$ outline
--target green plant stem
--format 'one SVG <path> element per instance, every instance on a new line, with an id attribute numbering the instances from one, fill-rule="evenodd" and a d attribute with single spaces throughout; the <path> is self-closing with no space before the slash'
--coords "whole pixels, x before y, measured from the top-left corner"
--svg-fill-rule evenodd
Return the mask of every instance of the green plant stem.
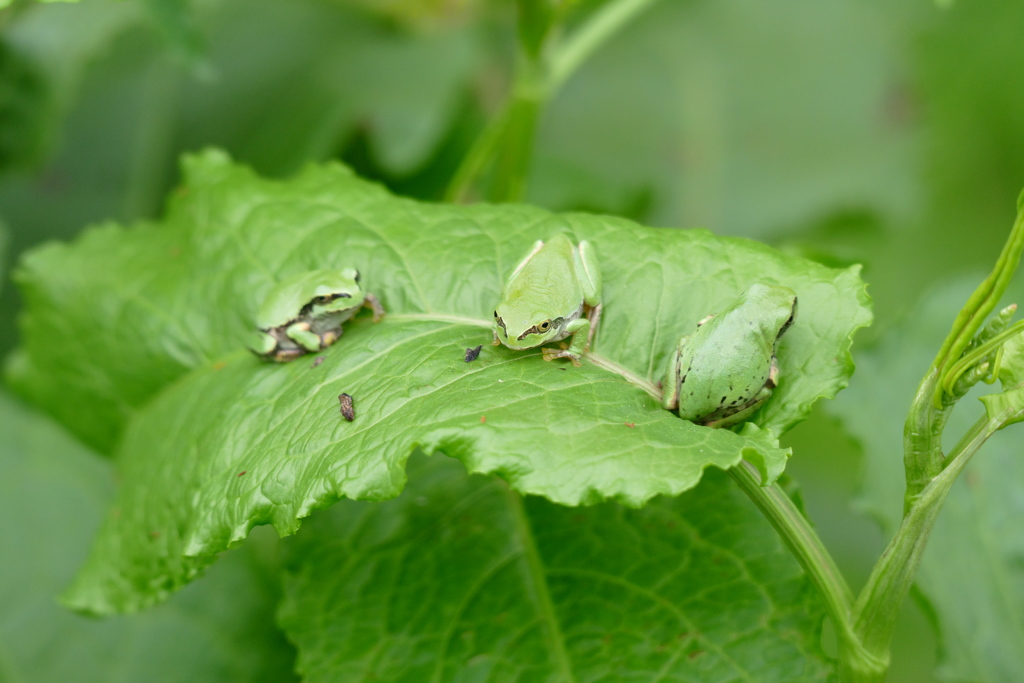
<path id="1" fill-rule="evenodd" d="M 925 487 L 943 469 L 942 434 L 953 406 L 935 407 L 932 398 L 941 380 L 940 369 L 933 365 L 923 379 L 919 386 L 904 426 L 904 464 L 906 479 L 906 485 L 904 501 L 905 516 L 918 499 Z"/>
<path id="2" fill-rule="evenodd" d="M 906 484 L 904 511 L 906 515 L 936 475 L 944 469 L 944 459 L 941 447 L 941 435 L 953 403 L 943 387 L 953 387 L 956 378 L 953 374 L 962 369 L 957 363 L 1005 291 L 1018 265 L 1024 245 L 1024 192 L 1018 200 L 1018 212 L 1011 232 L 992 271 L 973 293 L 959 313 L 929 371 L 922 380 L 908 415 L 904 430 L 904 461 Z"/>
<path id="3" fill-rule="evenodd" d="M 588 22 L 576 31 L 557 48 L 550 61 L 548 85 L 555 92 L 590 56 L 593 52 L 656 0 L 614 0 L 598 10 Z"/>
<path id="4" fill-rule="evenodd" d="M 898 530 L 875 567 L 854 608 L 854 630 L 859 640 L 867 650 L 879 659 L 888 660 L 888 649 L 900 607 L 911 587 L 932 529 L 944 502 L 957 477 L 984 442 L 1004 424 L 1002 420 L 983 417 L 974 424 L 950 454 L 947 465 L 919 494 L 905 516 Z M 841 673 L 844 681 L 882 681 L 885 673 L 877 677 L 860 677 L 850 674 L 841 661 Z"/>
<path id="5" fill-rule="evenodd" d="M 460 164 L 447 187 L 444 198 L 446 202 L 455 203 L 465 202 L 469 199 L 468 195 L 473 185 L 483 172 L 492 157 L 508 123 L 511 101 L 505 103 L 499 111 L 491 120 L 474 142 Z"/>
<path id="6" fill-rule="evenodd" d="M 508 98 L 471 147 L 450 182 L 445 194 L 446 202 L 467 202 L 472 189 L 494 163 L 494 178 L 484 195 L 487 200 L 501 202 L 521 200 L 525 195 L 539 119 L 547 103 L 564 83 L 593 52 L 655 0 L 614 0 L 599 10 L 581 27 L 564 40 L 557 42 L 561 26 L 545 27 L 539 34 L 547 36 L 538 48 L 527 50 L 521 40 L 514 83 Z M 523 11 L 519 21 L 528 21 L 533 14 Z"/>
<path id="7" fill-rule="evenodd" d="M 852 614 L 853 596 L 839 569 L 809 522 L 779 485 L 761 486 L 757 468 L 744 460 L 738 465 L 729 470 L 732 477 L 770 522 L 793 553 L 818 590 L 825 602 L 826 608 L 836 630 L 841 657 L 852 670 L 867 674 L 884 673 L 888 663 L 873 656 L 863 648 L 853 628 Z"/>

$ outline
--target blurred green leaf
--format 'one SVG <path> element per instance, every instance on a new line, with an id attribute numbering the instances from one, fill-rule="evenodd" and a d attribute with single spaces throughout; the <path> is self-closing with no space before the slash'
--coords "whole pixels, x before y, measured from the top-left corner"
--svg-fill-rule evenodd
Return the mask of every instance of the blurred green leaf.
<path id="1" fill-rule="evenodd" d="M 293 680 L 291 670 L 294 654 L 273 625 L 276 589 L 267 561 L 258 554 L 261 543 L 231 554 L 204 580 L 175 597 L 172 602 L 145 615 L 99 621 L 73 614 L 56 605 L 54 595 L 66 585 L 87 549 L 87 540 L 98 524 L 114 490 L 112 466 L 75 443 L 53 423 L 31 412 L 0 392 L 0 516 L 7 521 L 0 528 L 0 546 L 5 549 L 0 568 L 0 679 L 38 683 L 128 683 L 143 681 L 275 682 Z"/>
<path id="2" fill-rule="evenodd" d="M 50 109 L 49 95 L 44 77 L 36 65 L 14 49 L 0 35 L 0 175 L 13 169 L 27 166 L 37 161 L 49 128 Z"/>
<path id="3" fill-rule="evenodd" d="M 396 175 L 410 173 L 427 160 L 451 125 L 461 96 L 475 70 L 479 49 L 475 25 L 445 26 L 416 32 L 399 28 L 337 2 L 310 0 L 234 0 L 202 17 L 209 37 L 209 78 L 188 80 L 182 93 L 180 149 L 192 149 L 215 143 L 263 173 L 278 175 L 295 172 L 307 161 L 329 159 L 350 136 L 363 129 L 367 134 L 375 161 Z"/>
<path id="4" fill-rule="evenodd" d="M 302 517 L 342 496 L 377 499 L 396 497 L 404 484 L 404 461 L 417 444 L 461 458 L 471 471 L 500 473 L 518 489 L 572 505 L 612 497 L 636 506 L 660 493 L 677 493 L 695 485 L 707 465 L 727 468 L 745 456 L 776 477 L 786 459 L 773 437 L 804 418 L 817 398 L 833 396 L 848 380 L 850 335 L 871 318 L 857 269 L 833 270 L 742 240 L 715 237 L 704 231 L 654 230 L 609 217 L 552 214 L 526 206 L 444 206 L 398 199 L 338 166 L 314 167 L 287 183 L 262 180 L 215 151 L 186 160 L 186 185 L 177 192 L 165 224 L 91 229 L 74 245 L 48 245 L 25 257 L 17 275 L 27 301 L 23 352 L 11 367 L 11 381 L 84 438 L 109 450 L 129 419 L 119 455 L 124 477 L 119 517 L 111 518 L 71 600 L 76 606 L 102 611 L 131 609 L 160 599 L 257 524 L 273 523 L 281 533 L 293 533 Z M 779 345 L 782 384 L 752 420 L 766 430 L 737 433 L 694 426 L 660 409 L 656 385 L 679 337 L 704 316 L 729 302 L 753 282 L 785 283 L 800 295 L 798 320 Z M 474 365 L 464 363 L 464 348 L 490 342 L 490 317 L 504 278 L 534 241 L 560 232 L 593 242 L 603 266 L 605 312 L 594 350 L 580 369 L 492 346 Z M 380 297 L 390 315 L 382 322 L 355 321 L 315 369 L 306 359 L 282 366 L 264 365 L 242 349 L 256 309 L 276 280 L 293 272 L 344 264 L 360 268 L 366 288 Z M 336 398 L 342 391 L 356 397 L 357 421 L 341 421 Z M 558 459 L 552 459 L 551 433 L 561 434 Z"/>
<path id="5" fill-rule="evenodd" d="M 92 0 L 81 4 L 38 5 L 27 8 L 4 30 L 5 35 L 15 47 L 41 65 L 47 74 L 58 102 L 62 108 L 68 108 L 77 96 L 81 81 L 95 59 L 102 57 L 118 36 L 143 22 L 145 15 L 139 2 L 114 0 Z"/>
<path id="6" fill-rule="evenodd" d="M 410 462 L 410 484 L 398 500 L 374 504 L 346 502 L 315 516 L 290 545 L 292 559 L 279 621 L 300 651 L 298 668 L 307 681 L 366 680 L 397 682 L 488 680 L 496 682 L 565 680 L 606 681 L 830 681 L 831 667 L 818 648 L 824 610 L 802 572 L 764 520 L 727 477 L 710 471 L 699 488 L 673 499 L 659 498 L 640 511 L 608 504 L 572 510 L 535 498 L 522 499 L 497 480 L 462 476 L 459 466 L 446 458 L 416 456 Z"/>
<path id="7" fill-rule="evenodd" d="M 6 284 L 8 246 L 9 244 L 9 230 L 4 222 L 0 221 L 0 292 Z"/>
<path id="8" fill-rule="evenodd" d="M 933 208 L 928 218 L 963 229 L 965 225 L 971 226 L 971 236 L 984 232 L 981 226 L 1002 226 L 990 232 L 1003 240 L 1024 178 L 1024 60 L 1020 59 L 1020 36 L 1024 30 L 1024 14 L 1017 3 L 1003 0 L 979 0 L 975 2 L 958 2 L 947 11 L 936 13 L 935 20 L 920 35 L 916 78 L 922 101 L 927 102 L 930 162 L 929 169 Z"/>
<path id="9" fill-rule="evenodd" d="M 659 2 L 591 57 L 553 102 L 543 120 L 529 201 L 557 209 L 582 207 L 617 213 L 639 208 L 639 217 L 650 224 L 700 226 L 726 233 L 765 237 L 821 218 L 838 209 L 859 209 L 905 220 L 920 206 L 917 141 L 911 126 L 906 84 L 900 75 L 905 36 L 883 3 L 842 2 L 810 5 L 792 0 L 767 4 L 756 0 L 729 0 L 711 3 Z"/>
<path id="10" fill-rule="evenodd" d="M 1024 668 L 1024 653 L 1019 646 L 1024 640 L 1024 538 L 1019 521 L 1024 513 L 1024 462 L 1021 458 L 1019 426 L 997 433 L 969 464 L 964 476 L 954 485 L 931 536 L 916 584 L 936 615 L 941 647 L 941 679 L 951 681 L 1015 682 Z M 903 421 L 919 379 L 926 372 L 953 319 L 983 275 L 961 280 L 930 293 L 901 326 L 891 329 L 874 351 L 857 356 L 858 381 L 828 408 L 860 442 L 865 454 L 862 508 L 876 518 L 888 532 L 894 531 L 901 518 L 904 479 L 901 454 Z M 972 394 L 958 404 L 945 431 L 947 451 L 979 416 L 978 405 L 967 402 Z"/>

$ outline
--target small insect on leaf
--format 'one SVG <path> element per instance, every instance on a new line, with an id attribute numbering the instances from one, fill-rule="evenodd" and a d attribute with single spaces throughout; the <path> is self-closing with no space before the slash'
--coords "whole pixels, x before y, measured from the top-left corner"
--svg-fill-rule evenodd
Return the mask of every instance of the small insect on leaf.
<path id="1" fill-rule="evenodd" d="M 486 416 L 484 415 L 482 415 L 480 419 L 481 424 L 482 423 L 486 423 Z"/>
<path id="2" fill-rule="evenodd" d="M 353 398 L 345 392 L 339 395 L 340 408 L 342 416 L 349 422 L 353 421 L 355 417 Z"/>
<path id="3" fill-rule="evenodd" d="M 325 356 L 317 356 L 311 366 L 313 368 L 317 367 L 318 366 L 325 361 Z"/>
<path id="4" fill-rule="evenodd" d="M 482 345 L 472 348 L 467 348 L 465 352 L 465 362 L 468 363 L 473 361 L 477 359 L 482 349 Z"/>
<path id="5" fill-rule="evenodd" d="M 246 471 L 241 471 L 235 476 L 240 477 L 246 474 L 248 472 Z"/>
<path id="6" fill-rule="evenodd" d="M 635 423 L 625 422 L 627 423 L 624 423 L 625 426 L 631 428 L 635 428 Z"/>

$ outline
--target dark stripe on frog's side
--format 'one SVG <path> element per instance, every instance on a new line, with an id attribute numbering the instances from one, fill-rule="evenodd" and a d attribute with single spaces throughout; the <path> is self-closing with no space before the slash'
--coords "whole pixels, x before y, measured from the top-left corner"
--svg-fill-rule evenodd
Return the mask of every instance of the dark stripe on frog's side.
<path id="1" fill-rule="evenodd" d="M 285 324 L 288 325 L 307 315 L 311 312 L 316 300 L 314 299 L 303 306 L 297 317 Z M 328 300 L 320 303 L 328 303 L 339 298 L 351 298 L 351 294 L 347 293 L 338 293 L 323 296 Z"/>
<path id="2" fill-rule="evenodd" d="M 521 341 L 531 334 L 539 334 L 548 330 L 540 330 L 538 326 L 535 325 L 528 329 L 517 337 L 517 341 Z M 552 326 L 557 329 L 564 326 L 567 322 L 565 318 L 557 318 L 550 321 L 549 330 Z"/>

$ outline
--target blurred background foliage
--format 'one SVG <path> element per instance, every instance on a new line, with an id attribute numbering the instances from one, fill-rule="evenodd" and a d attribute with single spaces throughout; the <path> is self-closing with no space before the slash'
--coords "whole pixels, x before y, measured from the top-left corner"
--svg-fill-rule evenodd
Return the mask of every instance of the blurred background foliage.
<path id="1" fill-rule="evenodd" d="M 706 227 L 720 234 L 746 236 L 836 266 L 860 261 L 876 304 L 877 326 L 859 335 L 856 348 L 866 349 L 917 307 L 918 300 L 937 283 L 990 267 L 1011 224 L 1024 175 L 1024 15 L 1017 0 L 963 0 L 944 8 L 929 0 L 800 2 L 795 0 L 660 0 L 606 44 L 567 82 L 541 117 L 527 200 L 550 209 L 608 212 L 665 227 Z M 26 249 L 47 239 L 69 239 L 91 221 L 155 218 L 177 179 L 178 154 L 214 144 L 267 176 L 287 176 L 309 161 L 339 159 L 402 194 L 437 201 L 467 149 L 503 100 L 515 57 L 515 7 L 511 0 L 92 0 L 72 5 L 15 1 L 0 14 L 0 274 Z M 873 522 L 852 511 L 863 447 L 842 428 L 835 408 L 816 414 L 787 437 L 795 452 L 790 472 L 800 482 L 811 517 L 857 587 L 882 549 L 884 538 Z M 890 681 L 932 681 L 937 641 L 926 617 L 931 603 L 908 607 L 895 643 Z M 0 354 L 16 346 L 17 291 L 0 287 Z M 872 387 L 883 395 L 909 396 L 904 376 L 897 391 L 877 372 Z M 601 0 L 578 0 L 574 16 L 587 16 Z M 936 349 L 943 334 L 941 323 L 930 344 Z M 899 461 L 898 439 L 888 456 Z"/>

